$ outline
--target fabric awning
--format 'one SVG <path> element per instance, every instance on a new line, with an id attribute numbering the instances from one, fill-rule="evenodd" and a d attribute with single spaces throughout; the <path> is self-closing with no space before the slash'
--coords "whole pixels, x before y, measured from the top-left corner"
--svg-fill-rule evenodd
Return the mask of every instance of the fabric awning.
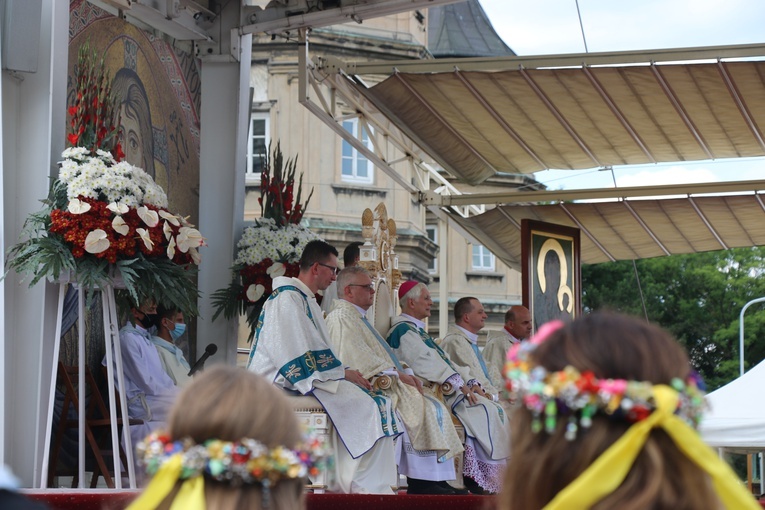
<path id="1" fill-rule="evenodd" d="M 373 128 L 395 142 L 408 159 L 424 159 L 425 154 L 462 182 L 476 186 L 498 172 L 527 174 L 547 169 L 580 169 L 638 164 L 765 156 L 765 44 L 570 55 L 409 61 L 344 62 L 330 58 L 318 59 L 311 71 L 319 74 L 315 81 L 329 83 Z M 765 244 L 765 207 L 759 191 L 765 190 L 765 181 L 747 181 L 726 196 L 711 196 L 724 190 L 689 191 L 697 185 L 678 186 L 677 194 L 686 198 L 640 199 L 630 192 L 609 197 L 632 197 L 619 201 L 570 203 L 572 199 L 537 196 L 514 190 L 489 198 L 471 195 L 465 187 L 432 200 L 427 190 L 420 190 L 419 200 L 442 218 L 445 210 L 467 238 L 482 243 L 507 265 L 520 270 L 521 251 L 520 222 L 525 218 L 581 228 L 581 262 L 590 263 L 688 253 Z M 498 205 L 494 210 L 464 218 L 469 204 Z M 666 196 L 659 185 L 639 197 Z M 590 196 L 577 196 L 575 201 L 602 196 L 599 189 Z M 380 81 L 368 88 L 364 78 Z"/>
<path id="2" fill-rule="evenodd" d="M 645 64 L 543 68 L 528 69 L 520 58 L 514 68 L 497 71 L 461 70 L 457 59 L 452 71 L 429 72 L 431 63 L 421 63 L 419 72 L 396 72 L 370 89 L 357 82 L 356 87 L 451 174 L 472 185 L 478 184 L 497 172 L 530 173 L 548 169 L 582 169 L 608 166 L 760 156 L 765 155 L 765 62 L 755 61 L 674 64 L 650 62 L 652 56 L 646 53 Z M 514 59 L 503 59 L 502 66 L 512 66 Z M 597 61 L 596 56 L 584 55 L 582 59 Z M 352 72 L 364 72 L 361 62 Z"/>
<path id="3" fill-rule="evenodd" d="M 585 203 L 562 203 L 554 205 L 513 205 L 499 206 L 480 215 L 464 218 L 455 214 L 450 217 L 470 233 L 507 265 L 517 270 L 521 270 L 521 219 L 529 219 L 553 223 L 581 229 L 581 259 L 584 264 L 620 260 L 647 258 L 675 254 L 683 254 L 759 245 L 765 245 L 765 202 L 760 194 L 739 195 Z"/>

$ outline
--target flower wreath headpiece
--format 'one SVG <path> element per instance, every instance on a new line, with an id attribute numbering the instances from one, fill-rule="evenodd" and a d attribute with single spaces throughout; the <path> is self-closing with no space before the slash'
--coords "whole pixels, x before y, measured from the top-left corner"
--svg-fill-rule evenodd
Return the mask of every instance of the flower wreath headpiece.
<path id="1" fill-rule="evenodd" d="M 553 433 L 557 427 L 558 415 L 568 415 L 565 436 L 568 440 L 575 440 L 579 428 L 590 428 L 595 413 L 602 412 L 611 417 L 633 423 L 646 419 L 657 407 L 653 384 L 649 382 L 618 379 L 600 379 L 591 371 L 581 372 L 570 365 L 558 372 L 550 372 L 541 366 L 531 366 L 530 355 L 551 332 L 563 326 L 552 322 L 547 329 L 543 329 L 531 341 L 517 344 L 509 351 L 506 366 L 506 386 L 512 398 L 519 398 L 533 416 L 532 429 L 535 434 L 543 429 L 548 433 Z M 671 386 L 677 393 L 677 408 L 672 411 L 693 428 L 697 428 L 705 407 L 703 381 L 694 371 L 685 381 L 677 377 L 671 381 Z"/>
<path id="2" fill-rule="evenodd" d="M 543 428 L 541 418 L 544 414 L 544 431 L 552 434 L 557 428 L 557 418 L 559 414 L 569 415 L 565 433 L 566 440 L 575 440 L 579 426 L 586 429 L 591 425 L 593 416 L 599 412 L 629 422 L 633 425 L 576 479 L 554 497 L 543 510 L 561 510 L 571 508 L 589 508 L 621 485 L 653 429 L 661 428 L 668 434 L 678 448 L 711 477 L 716 491 L 726 508 L 760 508 L 741 485 L 730 467 L 706 446 L 695 431 L 705 407 L 703 384 L 698 376 L 693 374 L 684 381 L 678 378 L 671 381 L 671 386 L 640 381 L 629 381 L 621 379 L 600 379 L 588 371 L 582 373 L 570 365 L 558 372 L 549 372 L 543 367 L 533 365 L 529 355 L 554 332 L 564 327 L 562 321 L 553 321 L 542 327 L 537 335 L 530 340 L 513 346 L 508 352 L 505 370 L 506 385 L 512 397 L 519 398 L 533 416 L 532 431 L 538 434 Z"/>
<path id="3" fill-rule="evenodd" d="M 270 488 L 283 480 L 299 479 L 318 475 L 331 461 L 323 441 L 310 433 L 299 448 L 295 449 L 279 446 L 270 449 L 259 441 L 247 438 L 234 442 L 211 439 L 199 445 L 189 438 L 173 441 L 166 435 L 153 433 L 137 445 L 136 449 L 139 460 L 153 478 L 143 494 L 131 504 L 130 509 L 156 508 L 170 493 L 179 479 L 184 482 L 173 503 L 171 508 L 201 510 L 205 508 L 203 481 L 205 477 L 237 486 L 247 484 L 256 484 L 262 487 L 263 509 L 269 506 Z"/>

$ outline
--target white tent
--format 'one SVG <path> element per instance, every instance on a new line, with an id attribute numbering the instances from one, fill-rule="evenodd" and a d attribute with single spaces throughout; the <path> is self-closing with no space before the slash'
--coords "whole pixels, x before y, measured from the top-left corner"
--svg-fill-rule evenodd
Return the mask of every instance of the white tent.
<path id="1" fill-rule="evenodd" d="M 759 405 L 761 394 L 759 390 L 765 386 L 765 360 L 743 375 L 708 395 L 707 399 L 711 408 L 701 423 L 700 431 L 703 438 L 710 446 L 740 453 L 753 453 L 765 450 L 765 407 Z"/>

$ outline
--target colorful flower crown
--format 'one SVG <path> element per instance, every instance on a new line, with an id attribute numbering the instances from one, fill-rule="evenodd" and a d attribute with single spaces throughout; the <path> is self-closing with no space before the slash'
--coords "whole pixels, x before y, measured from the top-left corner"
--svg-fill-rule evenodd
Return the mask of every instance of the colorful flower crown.
<path id="1" fill-rule="evenodd" d="M 301 446 L 294 450 L 281 446 L 270 449 L 259 441 L 245 438 L 237 442 L 232 442 L 210 439 L 199 445 L 189 438 L 173 442 L 167 435 L 153 433 L 136 446 L 138 457 L 146 468 L 147 473 L 153 476 L 164 464 L 177 455 L 182 455 L 180 479 L 184 480 L 203 475 L 218 481 L 236 484 L 252 484 L 273 485 L 284 479 L 295 479 L 315 476 L 327 467 L 330 460 L 323 441 L 316 436 L 308 435 Z"/>
<path id="2" fill-rule="evenodd" d="M 506 386 L 512 400 L 518 397 L 533 415 L 532 430 L 536 434 L 543 429 L 542 418 L 544 416 L 544 429 L 549 435 L 556 430 L 558 415 L 568 415 L 565 438 L 574 441 L 579 427 L 588 428 L 592 425 L 592 417 L 600 410 L 610 417 L 632 423 L 644 420 L 656 409 L 653 383 L 620 379 L 599 379 L 590 371 L 580 372 L 570 365 L 560 371 L 549 372 L 542 366 L 533 366 L 529 359 L 530 355 L 551 331 L 542 338 L 520 343 L 510 350 L 505 368 Z M 703 383 L 698 375 L 692 372 L 686 380 L 674 378 L 670 385 L 678 394 L 678 404 L 675 414 L 696 430 L 706 405 L 704 398 Z M 575 416 L 579 413 L 578 424 Z"/>

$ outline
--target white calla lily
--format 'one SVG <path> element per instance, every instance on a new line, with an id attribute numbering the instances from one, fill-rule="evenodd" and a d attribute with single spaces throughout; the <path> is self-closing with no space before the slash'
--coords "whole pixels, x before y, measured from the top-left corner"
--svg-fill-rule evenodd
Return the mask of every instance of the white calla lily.
<path id="1" fill-rule="evenodd" d="M 108 205 L 107 204 L 107 209 L 118 215 L 126 214 L 129 210 L 128 206 L 122 203 L 113 202 Z"/>
<path id="2" fill-rule="evenodd" d="M 95 254 L 101 253 L 109 248 L 110 244 L 105 231 L 101 229 L 96 229 L 87 234 L 84 244 L 84 248 L 88 253 Z"/>
<path id="3" fill-rule="evenodd" d="M 142 207 L 137 208 L 137 214 L 146 225 L 151 228 L 155 227 L 159 222 L 159 216 L 157 212 L 148 208 L 144 206 L 140 206 Z"/>
<path id="4" fill-rule="evenodd" d="M 129 232 L 129 226 L 127 225 L 122 217 L 118 215 L 113 219 L 112 224 L 112 228 L 117 232 L 123 236 L 127 235 Z"/>
<path id="5" fill-rule="evenodd" d="M 172 260 L 175 254 L 175 250 L 176 244 L 175 239 L 171 237 L 167 248 L 167 257 Z"/>
<path id="6" fill-rule="evenodd" d="M 185 254 L 190 248 L 195 248 L 206 245 L 206 240 L 197 229 L 186 227 L 180 227 L 177 239 L 178 249 Z"/>
<path id="7" fill-rule="evenodd" d="M 87 203 L 76 198 L 69 201 L 67 209 L 70 213 L 79 215 L 88 212 L 91 208 L 91 204 Z"/>
<path id="8" fill-rule="evenodd" d="M 284 276 L 286 272 L 286 267 L 283 263 L 279 262 L 275 262 L 267 269 L 267 273 L 272 279 L 280 276 Z"/>
<path id="9" fill-rule="evenodd" d="M 188 253 L 190 256 L 195 265 L 200 265 L 202 259 L 201 256 L 196 248 L 189 248 Z"/>
<path id="10" fill-rule="evenodd" d="M 163 210 L 159 210 L 159 216 L 163 219 L 170 223 L 174 226 L 179 227 L 180 223 L 178 217 L 168 212 Z"/>
<path id="11" fill-rule="evenodd" d="M 173 231 L 170 225 L 166 220 L 163 225 L 163 232 L 167 240 L 170 240 L 172 236 Z"/>
<path id="12" fill-rule="evenodd" d="M 254 302 L 261 298 L 265 291 L 265 287 L 260 284 L 252 284 L 247 288 L 246 295 L 249 301 Z"/>
<path id="13" fill-rule="evenodd" d="M 154 244 L 149 235 L 149 231 L 143 228 L 136 228 L 136 232 L 139 236 L 148 250 L 152 250 Z"/>

